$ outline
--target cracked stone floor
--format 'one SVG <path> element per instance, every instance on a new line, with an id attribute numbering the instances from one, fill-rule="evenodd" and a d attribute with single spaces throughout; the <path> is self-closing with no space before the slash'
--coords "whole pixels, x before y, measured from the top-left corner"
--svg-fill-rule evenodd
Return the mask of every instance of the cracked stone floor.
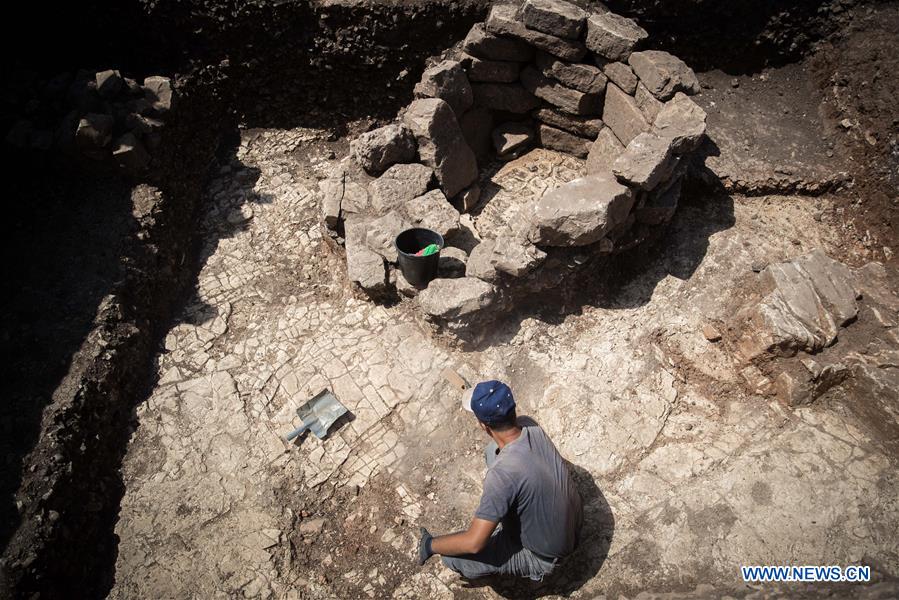
<path id="1" fill-rule="evenodd" d="M 555 581 L 530 591 L 539 596 L 616 597 L 642 590 L 689 590 L 702 583 L 736 587 L 742 564 L 869 564 L 885 574 L 899 572 L 899 488 L 895 457 L 871 440 L 852 418 L 817 405 L 792 411 L 746 392 L 728 357 L 701 334 L 703 324 L 721 318 L 731 285 L 756 264 L 784 260 L 817 247 L 847 255 L 839 220 L 829 219 L 827 198 L 771 197 L 683 205 L 660 249 L 636 272 L 583 307 L 559 307 L 558 318 L 525 315 L 499 323 L 481 350 L 464 352 L 431 331 L 407 302 L 385 308 L 356 297 L 345 281 L 343 260 L 319 227 L 315 184 L 336 162 L 313 150 L 324 132 L 297 130 L 245 130 L 235 159 L 210 183 L 208 208 L 200 229 L 205 245 L 196 287 L 157 358 L 158 383 L 137 412 L 138 425 L 122 468 L 125 491 L 117 528 L 120 539 L 113 598 L 209 598 L 238 596 L 268 598 L 496 598 L 502 588 L 464 586 L 434 559 L 421 569 L 411 562 L 420 524 L 439 534 L 465 526 L 477 501 L 484 469 L 480 452 L 485 441 L 458 407 L 458 394 L 440 375 L 448 366 L 470 379 L 497 377 L 511 382 L 522 412 L 537 418 L 575 468 L 588 508 L 584 544 Z M 323 442 L 310 435 L 287 450 L 278 437 L 297 425 L 294 409 L 323 388 L 330 388 L 354 415 Z M 863 261 L 863 249 L 849 249 L 850 256 Z"/>

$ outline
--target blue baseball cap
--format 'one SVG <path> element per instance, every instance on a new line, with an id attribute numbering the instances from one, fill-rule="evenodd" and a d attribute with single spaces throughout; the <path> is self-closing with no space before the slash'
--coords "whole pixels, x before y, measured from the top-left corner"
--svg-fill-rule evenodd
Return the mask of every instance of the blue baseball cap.
<path id="1" fill-rule="evenodd" d="M 511 390 L 507 384 L 494 380 L 479 383 L 463 394 L 462 405 L 464 409 L 474 413 L 478 420 L 487 424 L 502 421 L 515 409 L 515 401 Z"/>

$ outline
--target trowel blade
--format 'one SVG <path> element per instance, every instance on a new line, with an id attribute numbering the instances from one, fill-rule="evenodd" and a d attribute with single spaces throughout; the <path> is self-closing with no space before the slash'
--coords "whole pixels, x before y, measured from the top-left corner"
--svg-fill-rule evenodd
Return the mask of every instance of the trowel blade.
<path id="1" fill-rule="evenodd" d="M 308 427 L 310 431 L 320 439 L 324 438 L 335 421 L 336 421 L 348 411 L 329 390 L 324 390 L 296 410 L 298 415 Z"/>

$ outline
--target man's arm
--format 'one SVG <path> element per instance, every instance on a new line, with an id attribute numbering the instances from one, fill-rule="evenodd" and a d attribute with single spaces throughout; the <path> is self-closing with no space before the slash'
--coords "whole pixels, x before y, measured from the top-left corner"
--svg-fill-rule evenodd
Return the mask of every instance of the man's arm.
<path id="1" fill-rule="evenodd" d="M 456 556 L 480 552 L 486 545 L 498 523 L 478 518 L 474 518 L 468 530 L 451 534 L 436 537 L 431 540 L 431 548 L 433 553 L 450 556 Z"/>

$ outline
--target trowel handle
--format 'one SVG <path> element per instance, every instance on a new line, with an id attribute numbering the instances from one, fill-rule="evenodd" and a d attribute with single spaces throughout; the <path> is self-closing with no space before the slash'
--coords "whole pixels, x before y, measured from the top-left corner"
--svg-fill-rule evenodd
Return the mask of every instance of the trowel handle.
<path id="1" fill-rule="evenodd" d="M 303 433 L 308 427 L 304 424 L 289 433 L 284 437 L 285 441 L 289 442 L 291 441 Z"/>

